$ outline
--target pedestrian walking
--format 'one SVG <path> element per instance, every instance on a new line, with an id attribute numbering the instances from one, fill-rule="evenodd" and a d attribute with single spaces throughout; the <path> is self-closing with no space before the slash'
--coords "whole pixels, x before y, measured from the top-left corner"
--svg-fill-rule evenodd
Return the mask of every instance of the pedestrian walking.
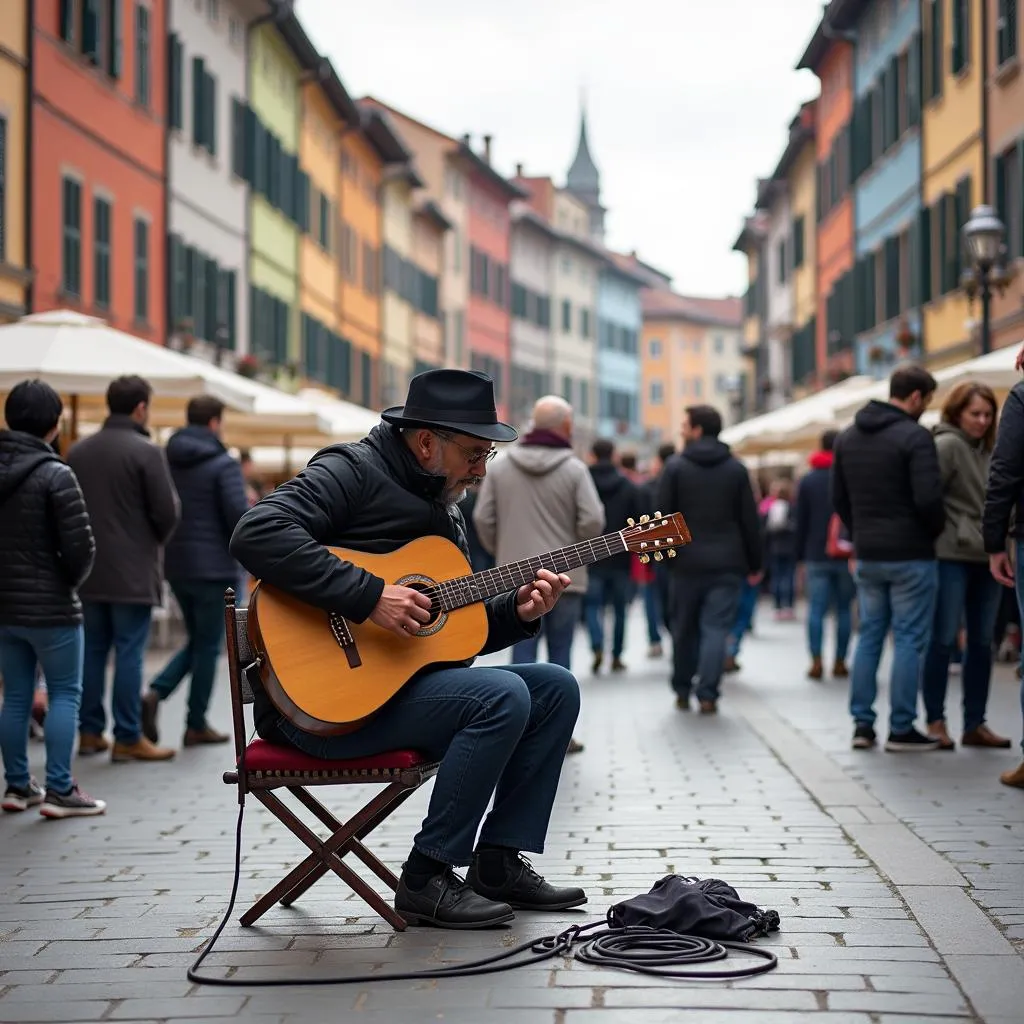
<path id="1" fill-rule="evenodd" d="M 236 585 L 241 569 L 229 551 L 230 538 L 237 523 L 249 506 L 242 467 L 233 459 L 220 439 L 225 405 L 214 396 L 202 395 L 189 401 L 186 413 L 187 425 L 169 438 L 166 451 L 171 476 L 181 504 L 181 519 L 166 548 L 166 576 L 183 616 L 187 640 L 152 681 L 142 701 L 142 731 L 151 743 L 159 743 L 158 716 L 159 704 L 173 694 L 186 676 L 190 676 L 187 715 L 183 740 L 184 747 L 228 742 L 229 736 L 212 728 L 207 717 L 224 635 L 223 614 L 225 590 Z"/>
<path id="2" fill-rule="evenodd" d="M 765 552 L 769 576 L 769 586 L 774 602 L 776 619 L 780 621 L 792 621 L 795 617 L 795 578 L 797 558 L 795 508 L 792 499 L 791 482 L 780 478 L 772 482 L 769 496 L 763 501 L 760 511 L 764 521 L 765 537 Z"/>
<path id="3" fill-rule="evenodd" d="M 811 680 L 821 680 L 825 674 L 823 655 L 825 621 L 830 611 L 834 613 L 836 634 L 831 676 L 837 679 L 848 678 L 847 656 L 852 633 L 852 604 L 857 592 L 849 566 L 851 549 L 836 545 L 840 524 L 834 510 L 830 490 L 830 478 L 834 457 L 833 451 L 838 432 L 830 429 L 822 434 L 819 449 L 809 457 L 810 471 L 799 481 L 796 499 L 795 548 L 804 573 L 808 604 L 807 635 L 811 664 L 807 674 Z"/>
<path id="4" fill-rule="evenodd" d="M 83 640 L 82 607 L 77 591 L 94 566 L 95 545 L 85 502 L 75 474 L 50 446 L 58 434 L 63 407 L 59 394 L 45 382 L 33 379 L 13 386 L 5 402 L 6 429 L 0 432 L 0 623 L 0 672 L 5 680 L 0 715 L 0 742 L 6 785 L 1 807 L 11 813 L 38 806 L 43 817 L 60 818 L 102 814 L 106 803 L 88 795 L 76 784 L 71 767 L 82 689 Z M 44 735 L 46 754 L 45 792 L 29 773 L 28 744 L 39 665 L 46 679 L 47 708 Z"/>
<path id="5" fill-rule="evenodd" d="M 67 459 L 80 481 L 95 534 L 97 552 L 95 568 L 81 589 L 84 615 L 85 647 L 79 753 L 86 756 L 111 749 L 105 734 L 107 719 L 104 703 L 107 662 L 111 647 L 115 652 L 112 694 L 114 743 L 111 756 L 113 761 L 162 761 L 174 757 L 174 749 L 157 747 L 142 734 L 141 709 L 144 658 L 154 606 L 162 604 L 164 546 L 178 524 L 179 503 L 163 452 L 151 442 L 147 427 L 152 388 L 139 376 L 125 376 L 112 381 L 105 394 L 109 413 L 100 431 L 72 446 Z"/>
<path id="6" fill-rule="evenodd" d="M 697 405 L 686 408 L 682 426 L 683 451 L 669 460 L 660 480 L 659 508 L 683 513 L 694 540 L 678 550 L 678 555 L 671 563 L 670 619 L 673 639 L 673 670 L 671 683 L 679 710 L 689 711 L 694 678 L 701 713 L 716 714 L 729 634 L 735 623 L 744 578 L 757 583 L 762 569 L 763 551 L 760 520 L 747 470 L 719 438 L 722 427 L 721 415 L 711 406 Z"/>
<path id="7" fill-rule="evenodd" d="M 739 655 L 744 637 L 753 633 L 754 623 L 763 585 L 763 574 L 757 574 L 743 578 L 735 621 L 727 639 L 726 654 L 723 670 L 725 674 L 732 674 L 740 671 L 741 667 L 737 659 Z M 751 473 L 749 479 L 756 507 L 760 508 L 761 498 L 761 488 L 757 477 Z"/>
<path id="8" fill-rule="evenodd" d="M 474 522 L 480 545 L 501 565 L 527 559 L 547 551 L 569 546 L 601 535 L 605 520 L 604 510 L 586 465 L 572 452 L 573 409 L 568 402 L 557 396 L 545 396 L 534 405 L 530 431 L 494 463 L 481 484 L 474 509 Z M 557 605 L 541 621 L 541 632 L 521 639 L 511 647 L 511 662 L 517 664 L 536 662 L 542 633 L 545 641 L 548 661 L 571 670 L 571 651 L 588 585 L 588 569 L 581 567 L 570 574 L 570 582 Z M 574 737 L 570 742 L 569 753 L 580 752 L 584 746 Z"/>
<path id="9" fill-rule="evenodd" d="M 609 557 L 591 566 L 588 575 L 588 587 L 584 603 L 592 654 L 592 673 L 599 673 L 605 658 L 605 621 L 607 609 L 611 608 L 613 623 L 611 646 L 611 671 L 618 674 L 627 668 L 622 659 L 625 642 L 627 612 L 632 586 L 630 575 L 630 554 L 626 552 Z M 624 529 L 629 518 L 636 518 L 641 514 L 642 492 L 614 463 L 615 447 L 611 440 L 599 438 L 592 445 L 593 462 L 589 471 L 604 510 L 605 528 L 609 532 Z"/>
<path id="10" fill-rule="evenodd" d="M 935 750 L 939 742 L 915 729 L 917 699 L 934 615 L 937 580 L 935 542 L 945 528 L 946 514 L 938 457 L 931 433 L 917 422 L 934 396 L 936 380 L 920 366 L 898 368 L 890 377 L 888 402 L 872 400 L 855 414 L 854 423 L 836 439 L 831 481 L 833 506 L 850 533 L 855 551 L 860 628 L 851 681 L 850 709 L 854 724 L 853 749 L 869 749 L 876 745 L 874 702 L 877 696 L 877 673 L 886 635 L 892 630 L 894 650 L 890 684 L 890 722 L 885 749 L 896 753 Z"/>

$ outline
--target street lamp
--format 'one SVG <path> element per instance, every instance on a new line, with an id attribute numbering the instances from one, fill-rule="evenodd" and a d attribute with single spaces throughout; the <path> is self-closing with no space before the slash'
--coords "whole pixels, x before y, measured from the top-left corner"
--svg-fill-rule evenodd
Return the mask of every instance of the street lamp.
<path id="1" fill-rule="evenodd" d="M 979 205 L 972 211 L 969 219 L 962 229 L 964 244 L 970 263 L 961 274 L 961 285 L 971 302 L 976 294 L 980 294 L 982 306 L 981 327 L 981 354 L 991 352 L 991 301 L 993 289 L 1002 295 L 1012 279 L 1012 269 L 1006 262 L 1005 227 L 993 208 L 987 205 Z"/>

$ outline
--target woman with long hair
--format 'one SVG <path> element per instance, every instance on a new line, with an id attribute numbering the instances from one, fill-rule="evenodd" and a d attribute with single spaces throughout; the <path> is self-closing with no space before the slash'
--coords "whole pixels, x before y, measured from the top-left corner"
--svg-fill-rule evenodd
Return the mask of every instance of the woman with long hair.
<path id="1" fill-rule="evenodd" d="M 924 668 L 923 695 L 930 737 L 938 740 L 940 749 L 953 750 L 955 745 L 948 732 L 944 711 L 950 660 L 962 621 L 967 625 L 962 667 L 963 713 L 962 745 L 1007 748 L 1011 741 L 993 733 L 985 723 L 993 657 L 992 648 L 1001 587 L 990 574 L 981 531 L 982 517 L 989 466 L 996 433 L 997 403 L 993 390 L 980 382 L 966 381 L 953 388 L 943 406 L 940 423 L 933 430 L 941 469 L 947 525 L 936 544 L 939 582 L 932 637 Z"/>

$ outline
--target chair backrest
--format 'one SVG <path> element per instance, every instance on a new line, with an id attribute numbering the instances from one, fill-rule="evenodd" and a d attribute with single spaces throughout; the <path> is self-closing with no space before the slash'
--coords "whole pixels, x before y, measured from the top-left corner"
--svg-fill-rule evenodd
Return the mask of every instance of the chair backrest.
<path id="1" fill-rule="evenodd" d="M 225 634 L 229 674 L 229 681 L 232 711 L 233 735 L 237 762 L 247 745 L 244 711 L 244 705 L 253 703 L 254 698 L 251 686 L 245 670 L 255 659 L 249 640 L 247 625 L 248 609 L 237 607 L 234 588 L 228 588 L 225 593 Z"/>

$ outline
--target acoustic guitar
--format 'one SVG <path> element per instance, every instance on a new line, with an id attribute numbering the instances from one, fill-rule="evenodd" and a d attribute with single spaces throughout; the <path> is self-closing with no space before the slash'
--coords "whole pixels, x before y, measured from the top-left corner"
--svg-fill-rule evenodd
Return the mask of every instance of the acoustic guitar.
<path id="1" fill-rule="evenodd" d="M 357 624 L 302 602 L 263 582 L 256 584 L 249 603 L 248 630 L 263 688 L 279 712 L 302 730 L 321 736 L 349 733 L 370 718 L 419 671 L 432 664 L 460 662 L 478 655 L 485 643 L 488 629 L 484 601 L 532 582 L 541 567 L 560 574 L 626 552 L 636 552 L 643 562 L 675 556 L 675 549 L 692 539 L 681 513 L 645 516 L 622 530 L 524 560 L 473 573 L 458 546 L 443 537 L 428 536 L 413 541 L 388 554 L 372 554 L 340 548 L 329 548 L 335 556 L 360 567 L 390 583 L 419 590 L 431 598 L 431 620 L 402 638 L 368 620 Z"/>

